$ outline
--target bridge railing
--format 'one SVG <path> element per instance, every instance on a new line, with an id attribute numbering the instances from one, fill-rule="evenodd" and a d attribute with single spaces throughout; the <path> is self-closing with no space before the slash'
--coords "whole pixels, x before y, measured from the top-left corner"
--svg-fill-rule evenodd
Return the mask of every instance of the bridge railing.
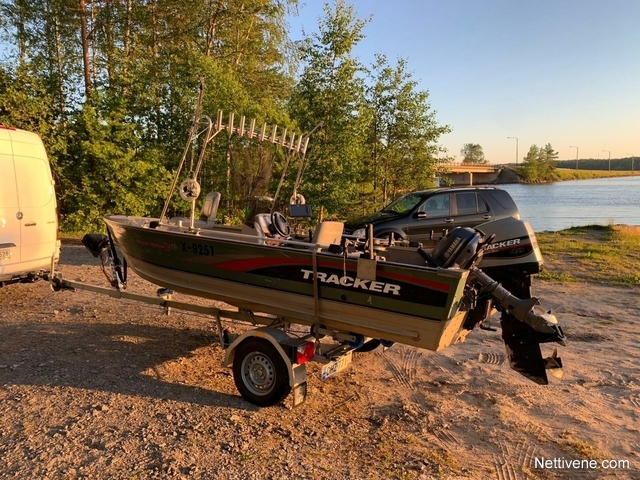
<path id="1" fill-rule="evenodd" d="M 499 171 L 502 167 L 501 165 L 489 164 L 467 164 L 460 162 L 453 163 L 447 164 L 442 164 L 441 167 L 444 170 L 449 171 L 454 173 L 459 172 L 459 173 L 470 172 L 476 172 L 480 173 L 484 172 L 489 173 Z"/>

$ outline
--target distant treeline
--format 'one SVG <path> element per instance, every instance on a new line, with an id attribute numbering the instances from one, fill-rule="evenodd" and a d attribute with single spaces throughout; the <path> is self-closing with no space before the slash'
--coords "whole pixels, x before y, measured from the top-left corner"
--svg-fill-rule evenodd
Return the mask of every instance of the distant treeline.
<path id="1" fill-rule="evenodd" d="M 556 161 L 556 168 L 571 169 L 576 169 L 576 165 L 578 170 L 604 170 L 627 171 L 636 170 L 640 169 L 640 157 L 630 157 L 626 158 L 609 159 L 590 159 L 566 160 Z"/>

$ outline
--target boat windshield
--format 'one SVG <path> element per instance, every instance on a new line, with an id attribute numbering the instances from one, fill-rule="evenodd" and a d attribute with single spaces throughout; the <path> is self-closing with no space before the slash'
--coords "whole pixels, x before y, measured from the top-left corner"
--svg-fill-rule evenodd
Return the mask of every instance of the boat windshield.
<path id="1" fill-rule="evenodd" d="M 383 212 L 401 214 L 405 214 L 409 212 L 423 199 L 423 195 L 416 193 L 409 193 L 400 197 L 392 202 L 388 205 L 382 210 Z"/>

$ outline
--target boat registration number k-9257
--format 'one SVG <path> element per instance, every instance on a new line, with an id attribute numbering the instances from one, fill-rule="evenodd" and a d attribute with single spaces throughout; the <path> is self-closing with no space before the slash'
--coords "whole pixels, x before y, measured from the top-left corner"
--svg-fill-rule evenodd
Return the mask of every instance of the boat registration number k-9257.
<path id="1" fill-rule="evenodd" d="M 195 242 L 190 243 L 188 242 L 182 242 L 182 252 L 190 252 L 198 255 L 213 256 L 214 252 L 213 246 L 200 244 Z"/>

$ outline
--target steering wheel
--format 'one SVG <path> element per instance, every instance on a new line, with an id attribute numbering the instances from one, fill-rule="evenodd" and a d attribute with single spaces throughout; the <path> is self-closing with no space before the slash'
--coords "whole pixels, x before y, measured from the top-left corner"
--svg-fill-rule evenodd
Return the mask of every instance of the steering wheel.
<path id="1" fill-rule="evenodd" d="M 279 212 L 275 211 L 271 214 L 271 223 L 276 232 L 280 235 L 284 237 L 289 237 L 291 232 L 291 227 L 284 215 Z"/>

